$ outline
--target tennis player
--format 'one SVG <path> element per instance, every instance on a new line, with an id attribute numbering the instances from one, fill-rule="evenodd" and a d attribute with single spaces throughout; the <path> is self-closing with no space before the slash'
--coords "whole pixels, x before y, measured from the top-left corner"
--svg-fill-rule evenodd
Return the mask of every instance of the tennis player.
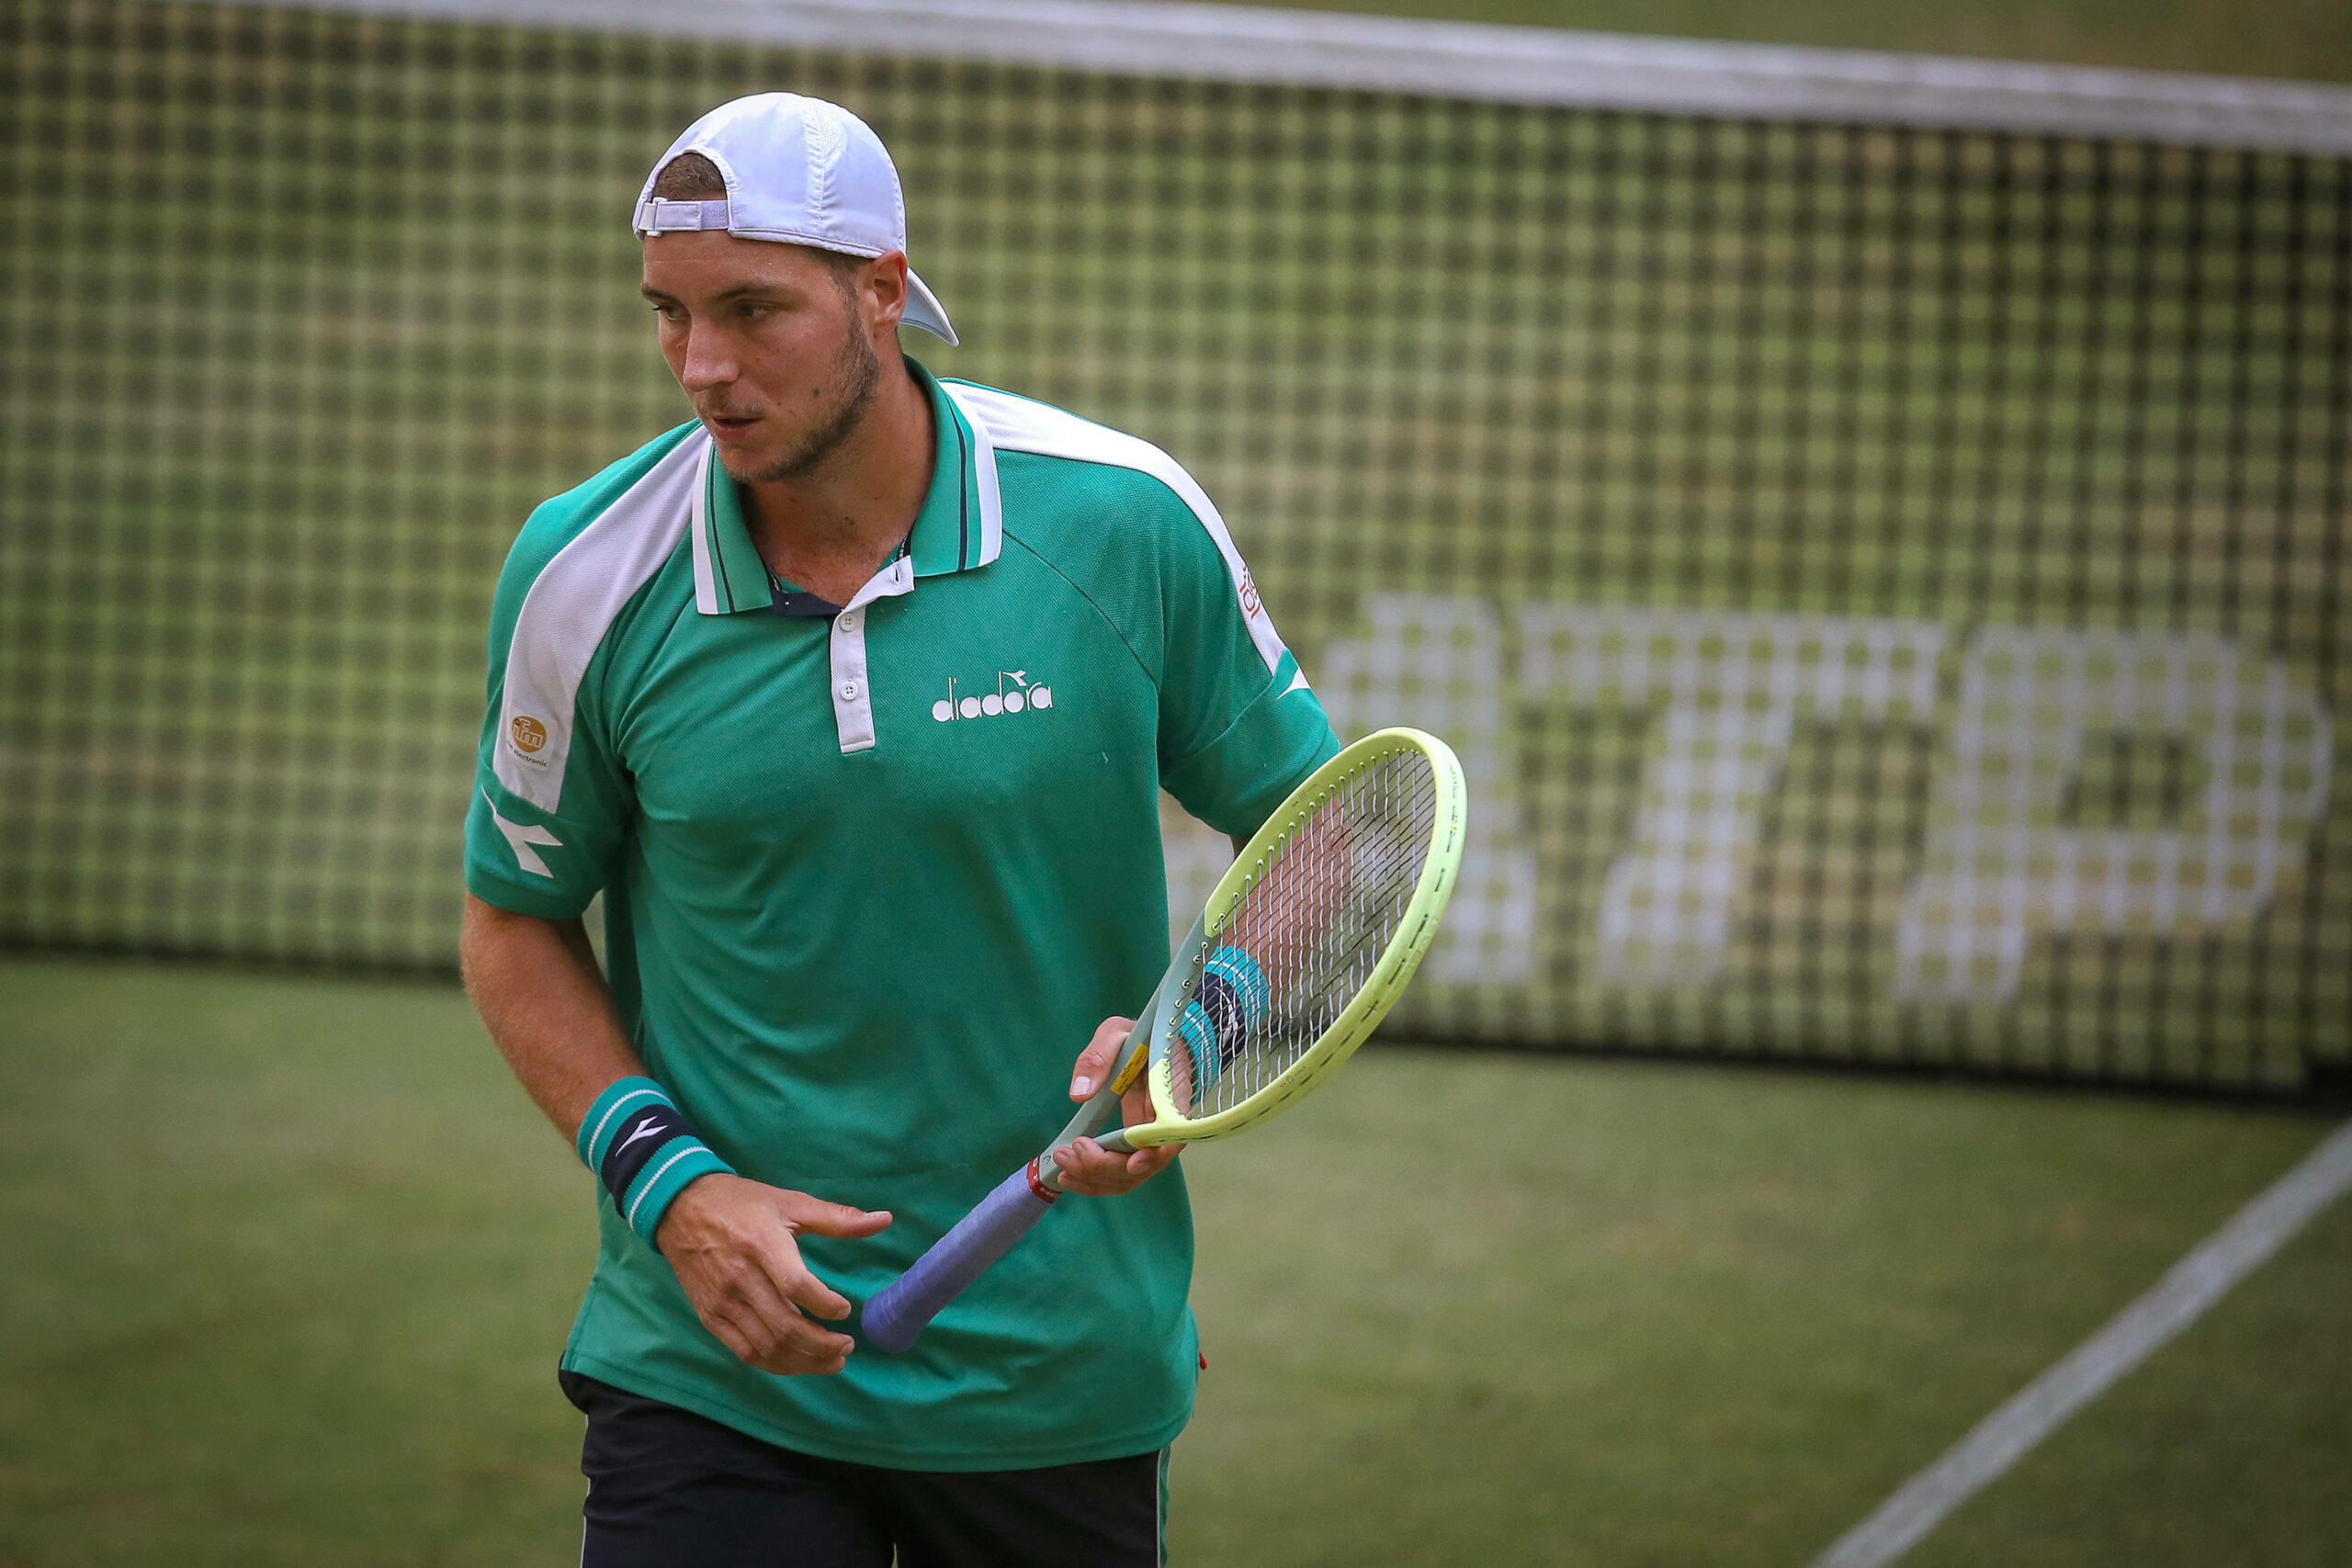
<path id="1" fill-rule="evenodd" d="M 560 1364 L 564 1390 L 586 1415 L 586 1565 L 1139 1565 L 1160 1562 L 1168 1447 L 1188 1420 L 1200 1358 L 1189 1306 L 1191 1218 L 1171 1152 L 1057 1151 L 1074 1193 L 900 1358 L 860 1345 L 856 1310 L 1062 1124 L 1057 1090 L 1087 1098 L 1169 956 L 1158 792 L 1227 835 L 1246 836 L 1337 746 L 1323 709 L 1276 633 L 1216 510 L 1182 468 L 1144 442 L 1009 393 L 936 378 L 899 350 L 902 324 L 956 342 L 944 306 L 909 268 L 899 176 L 874 132 L 836 105 L 777 93 L 730 102 L 691 126 L 656 164 L 633 210 L 658 341 L 696 417 L 535 511 L 512 549 L 493 602 L 486 720 L 468 831 L 467 983 L 501 1051 L 600 1181 L 601 1253 Z M 601 971 L 581 918 L 601 892 L 606 933 Z"/>

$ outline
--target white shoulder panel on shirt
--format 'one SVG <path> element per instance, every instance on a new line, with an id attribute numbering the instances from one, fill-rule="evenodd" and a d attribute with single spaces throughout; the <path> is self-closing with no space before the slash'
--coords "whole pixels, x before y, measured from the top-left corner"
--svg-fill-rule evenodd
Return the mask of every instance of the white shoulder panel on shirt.
<path id="1" fill-rule="evenodd" d="M 944 389 L 997 449 L 1064 457 L 1138 470 L 1159 479 L 1184 502 L 1216 545 L 1225 561 L 1252 639 L 1272 672 L 1278 669 L 1285 649 L 1218 512 L 1196 481 L 1169 455 L 1146 441 L 1023 397 L 964 383 L 942 383 Z"/>
<path id="2" fill-rule="evenodd" d="M 505 664 L 499 732 L 493 747 L 494 776 L 514 795 L 550 813 L 558 810 L 573 729 L 577 692 L 588 665 L 617 615 L 640 587 L 661 569 L 685 532 L 701 495 L 710 443 L 697 433 L 679 444 L 556 554 L 532 582 L 518 615 Z"/>

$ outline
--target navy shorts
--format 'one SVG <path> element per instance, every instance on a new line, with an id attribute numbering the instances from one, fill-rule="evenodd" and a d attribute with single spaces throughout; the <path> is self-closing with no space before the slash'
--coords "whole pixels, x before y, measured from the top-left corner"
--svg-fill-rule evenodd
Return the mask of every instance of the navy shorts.
<path id="1" fill-rule="evenodd" d="M 582 1568 L 1158 1568 L 1161 1562 L 1167 1450 L 1079 1464 L 991 1472 L 921 1472 L 870 1466 L 809 1456 L 761 1441 L 702 1416 L 567 1371 L 559 1374 L 565 1393 L 588 1417 L 582 1468 L 588 1479 Z"/>

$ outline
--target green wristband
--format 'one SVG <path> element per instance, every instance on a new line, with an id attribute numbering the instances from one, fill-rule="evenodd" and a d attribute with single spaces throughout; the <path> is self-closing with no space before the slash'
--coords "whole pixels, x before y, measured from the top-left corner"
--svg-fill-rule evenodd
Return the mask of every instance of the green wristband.
<path id="1" fill-rule="evenodd" d="M 652 1246 L 668 1206 L 694 1179 L 716 1172 L 732 1173 L 732 1168 L 710 1148 L 658 1083 L 639 1076 L 617 1080 L 602 1093 L 582 1120 L 574 1142 L 583 1162 L 601 1179 L 626 1225 Z"/>

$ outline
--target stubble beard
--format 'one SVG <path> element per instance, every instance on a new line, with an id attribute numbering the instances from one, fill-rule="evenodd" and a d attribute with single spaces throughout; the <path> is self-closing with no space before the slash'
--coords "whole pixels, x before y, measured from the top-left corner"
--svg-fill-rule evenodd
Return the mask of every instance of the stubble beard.
<path id="1" fill-rule="evenodd" d="M 800 442 L 755 472 L 730 474 L 740 483 L 757 485 L 802 479 L 820 468 L 849 441 L 870 410 L 881 383 L 881 364 L 872 344 L 852 312 L 842 347 L 833 366 L 831 378 L 838 390 L 832 408 Z"/>

